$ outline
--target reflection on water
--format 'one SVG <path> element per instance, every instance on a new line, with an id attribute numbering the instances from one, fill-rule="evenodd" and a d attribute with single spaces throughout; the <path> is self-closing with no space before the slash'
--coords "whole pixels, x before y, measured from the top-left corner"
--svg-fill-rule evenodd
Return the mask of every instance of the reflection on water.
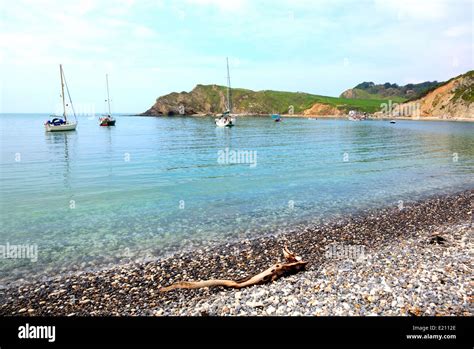
<path id="1" fill-rule="evenodd" d="M 216 128 L 212 118 L 156 118 L 122 117 L 116 128 L 98 127 L 96 120 L 83 119 L 75 132 L 45 133 L 42 128 L 42 117 L 27 115 L 1 115 L 0 241 L 38 244 L 39 259 L 36 263 L 20 260 L 8 260 L 0 265 L 0 280 L 24 278 L 30 272 L 38 274 L 104 264 L 140 257 L 156 257 L 175 250 L 195 246 L 207 241 L 223 241 L 266 233 L 285 231 L 299 225 L 339 217 L 356 210 L 418 199 L 427 195 L 457 191 L 474 186 L 474 125 L 467 123 L 401 121 L 394 125 L 384 121 L 350 122 L 343 120 L 326 120 L 286 119 L 280 124 L 265 118 L 240 118 L 234 128 Z M 255 151 L 258 159 L 256 168 L 245 164 L 218 164 L 218 151 L 227 149 Z M 22 153 L 21 162 L 14 162 L 15 153 Z"/>
<path id="2" fill-rule="evenodd" d="M 77 131 L 71 131 L 67 132 L 45 132 L 45 139 L 50 157 L 49 162 L 57 162 L 63 165 L 64 170 L 63 171 L 62 176 L 64 180 L 64 187 L 70 190 L 70 185 L 69 181 L 70 175 L 70 159 L 68 142 L 68 138 L 72 138 L 71 133 L 75 133 Z M 51 175 L 57 175 L 55 172 Z"/>

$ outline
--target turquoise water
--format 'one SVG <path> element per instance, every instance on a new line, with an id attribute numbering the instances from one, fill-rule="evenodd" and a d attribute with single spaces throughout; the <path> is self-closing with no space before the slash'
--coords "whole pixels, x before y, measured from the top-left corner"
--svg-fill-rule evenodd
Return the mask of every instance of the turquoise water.
<path id="1" fill-rule="evenodd" d="M 138 259 L 159 257 L 177 250 L 199 246 L 203 243 L 229 241 L 240 238 L 284 231 L 302 225 L 333 219 L 358 210 L 407 202 L 438 193 L 448 193 L 474 187 L 474 123 L 399 121 L 394 125 L 384 121 L 309 120 L 302 118 L 286 119 L 281 123 L 272 122 L 270 117 L 240 118 L 233 129 L 215 128 L 212 118 L 174 118 L 118 117 L 116 128 L 99 128 L 97 119 L 80 117 L 77 131 L 65 133 L 45 133 L 42 126 L 47 115 L 2 114 L 0 118 L 1 135 L 0 192 L 0 244 L 38 244 L 38 261 L 0 259 L 0 281 L 4 282 L 67 270 L 81 269 Z M 252 163 L 219 163 L 219 151 L 244 150 L 255 152 Z"/>

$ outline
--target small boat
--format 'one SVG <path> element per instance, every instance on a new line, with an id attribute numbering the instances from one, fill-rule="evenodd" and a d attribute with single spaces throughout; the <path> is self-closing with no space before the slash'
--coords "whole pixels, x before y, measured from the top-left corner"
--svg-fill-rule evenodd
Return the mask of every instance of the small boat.
<path id="1" fill-rule="evenodd" d="M 276 122 L 278 122 L 282 121 L 280 115 L 278 114 L 273 114 L 271 115 L 272 119 Z"/>
<path id="2" fill-rule="evenodd" d="M 397 122 L 395 120 L 391 120 L 390 122 L 391 124 L 395 124 Z"/>
<path id="3" fill-rule="evenodd" d="M 350 121 L 361 121 L 360 117 L 359 117 L 357 112 L 353 110 L 351 110 L 350 112 L 349 110 L 348 119 Z"/>
<path id="4" fill-rule="evenodd" d="M 228 57 L 227 59 L 227 107 L 225 112 L 220 115 L 220 117 L 215 119 L 215 122 L 216 126 L 221 127 L 230 127 L 235 126 L 235 117 L 232 116 L 232 103 L 231 92 L 230 77 L 229 66 Z"/>
<path id="5" fill-rule="evenodd" d="M 72 131 L 76 129 L 77 123 L 73 123 L 66 120 L 58 117 L 55 117 L 51 119 L 53 120 L 48 120 L 45 124 L 45 128 L 47 132 L 66 131 Z"/>
<path id="6" fill-rule="evenodd" d="M 66 131 L 72 131 L 76 129 L 77 125 L 77 120 L 67 84 L 61 63 L 60 66 L 61 91 L 63 109 L 63 114 L 61 118 L 61 116 L 51 115 L 51 120 L 46 121 L 44 125 L 47 132 Z M 75 118 L 75 123 L 67 119 L 66 105 L 65 101 L 64 88 L 65 85 Z"/>
<path id="7" fill-rule="evenodd" d="M 230 116 L 230 112 L 229 111 L 225 111 L 220 117 L 215 119 L 215 124 L 219 127 L 230 127 L 234 126 L 234 119 Z"/>
<path id="8" fill-rule="evenodd" d="M 100 118 L 100 126 L 115 126 L 115 124 L 116 120 L 114 119 L 109 115 Z"/>
<path id="9" fill-rule="evenodd" d="M 110 100 L 109 93 L 108 74 L 106 74 L 107 97 L 108 107 L 108 114 L 98 120 L 100 120 L 100 126 L 115 126 L 115 124 L 116 120 L 111 116 L 111 113 Z"/>

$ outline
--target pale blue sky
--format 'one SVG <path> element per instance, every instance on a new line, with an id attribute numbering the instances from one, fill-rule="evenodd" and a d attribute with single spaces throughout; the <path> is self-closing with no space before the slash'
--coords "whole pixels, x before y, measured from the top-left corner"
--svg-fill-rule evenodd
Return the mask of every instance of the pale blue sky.
<path id="1" fill-rule="evenodd" d="M 225 84 L 225 57 L 230 56 L 232 85 L 257 90 L 265 89 L 301 91 L 324 95 L 338 96 L 342 91 L 364 81 L 405 83 L 448 79 L 473 68 L 473 0 L 277 0 L 263 1 L 241 0 L 184 0 L 180 1 L 132 0 L 111 1 L 87 0 L 78 1 L 34 0 L 1 1 L 1 16 L 0 29 L 1 97 L 0 112 L 55 112 L 59 101 L 59 81 L 58 64 L 63 63 L 74 103 L 79 111 L 100 113 L 104 111 L 105 73 L 109 74 L 114 112 L 142 112 L 149 108 L 158 96 L 174 91 L 189 91 L 197 84 Z"/>

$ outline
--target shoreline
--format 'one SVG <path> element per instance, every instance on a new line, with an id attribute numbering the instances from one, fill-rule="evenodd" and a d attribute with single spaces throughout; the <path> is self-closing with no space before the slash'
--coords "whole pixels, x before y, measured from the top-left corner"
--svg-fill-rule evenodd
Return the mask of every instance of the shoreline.
<path id="1" fill-rule="evenodd" d="M 466 122 L 474 122 L 474 118 L 462 117 L 452 118 L 438 117 L 434 116 L 412 117 L 408 117 L 400 116 L 394 117 L 385 116 L 381 117 L 369 117 L 365 120 L 360 121 L 373 120 L 378 120 L 387 121 L 394 120 L 429 121 L 443 121 Z M 314 115 L 292 114 L 279 114 L 283 118 L 295 118 L 318 119 L 347 119 L 349 115 Z M 170 116 L 166 115 L 151 115 L 133 114 L 123 116 L 127 116 L 155 117 L 164 117 L 168 118 L 179 117 L 194 117 L 201 118 L 208 117 L 213 118 L 218 116 L 218 114 L 214 115 L 202 114 L 178 115 L 174 115 Z M 269 117 L 271 114 L 235 114 L 235 116 L 240 117 Z"/>
<path id="2" fill-rule="evenodd" d="M 450 247 L 457 258 L 469 260 L 469 249 L 465 248 L 466 239 L 472 232 L 472 208 L 474 189 L 455 194 L 434 196 L 407 206 L 401 211 L 396 208 L 375 209 L 356 216 L 349 216 L 343 221 L 308 227 L 303 230 L 203 248 L 193 251 L 177 253 L 167 258 L 149 262 L 120 265 L 107 269 L 54 277 L 47 281 L 37 281 L 0 290 L 0 315 L 241 315 L 359 315 L 372 314 L 409 315 L 414 311 L 422 315 L 447 314 L 470 315 L 464 298 L 473 296 L 469 292 L 469 278 L 457 269 L 453 275 L 446 276 L 445 283 L 464 290 L 460 296 L 450 288 L 443 296 L 456 298 L 456 302 L 437 312 L 424 303 L 402 308 L 396 306 L 401 299 L 387 300 L 382 304 L 390 304 L 390 308 L 379 312 L 366 308 L 378 298 L 382 302 L 379 292 L 367 288 L 367 294 L 358 298 L 359 312 L 344 300 L 354 295 L 353 291 L 367 284 L 363 276 L 369 262 L 372 268 L 382 261 L 384 254 L 408 249 L 408 253 L 399 253 L 398 259 L 389 258 L 393 264 L 402 263 L 405 268 L 424 263 L 424 255 L 443 256 Z M 219 288 L 188 290 L 177 290 L 161 294 L 157 289 L 177 281 L 201 280 L 213 278 L 237 279 L 260 272 L 281 259 L 281 247 L 285 241 L 295 253 L 309 262 L 307 270 L 272 283 L 239 290 Z M 340 261 L 326 258 L 328 246 L 335 243 L 350 246 L 363 246 L 370 258 L 341 268 Z M 442 234 L 448 245 L 425 244 L 420 247 L 420 241 L 428 241 L 435 232 Z M 323 307 L 324 299 L 332 300 L 334 311 Z M 341 282 L 347 286 L 345 295 L 336 285 Z M 390 269 L 391 263 L 384 267 L 379 265 L 377 270 L 383 272 Z M 429 277 L 420 279 L 439 280 L 439 276 L 434 277 L 424 268 Z M 385 278 L 396 275 L 397 270 L 392 270 Z M 356 271 L 344 276 L 347 268 Z M 293 284 L 302 286 L 292 292 Z M 351 281 L 349 275 L 361 277 Z M 444 273 L 433 267 L 434 273 Z M 406 271 L 399 277 L 407 278 Z M 428 287 L 428 294 L 435 292 Z M 413 287 L 413 281 L 405 285 Z M 403 287 L 400 295 L 408 289 Z M 307 304 L 299 309 L 298 304 Z M 451 261 L 443 260 L 447 266 Z M 330 279 L 340 273 L 339 278 Z M 456 245 L 458 240 L 465 244 Z M 385 289 L 395 288 L 387 285 Z M 462 279 L 456 284 L 456 278 Z"/>

